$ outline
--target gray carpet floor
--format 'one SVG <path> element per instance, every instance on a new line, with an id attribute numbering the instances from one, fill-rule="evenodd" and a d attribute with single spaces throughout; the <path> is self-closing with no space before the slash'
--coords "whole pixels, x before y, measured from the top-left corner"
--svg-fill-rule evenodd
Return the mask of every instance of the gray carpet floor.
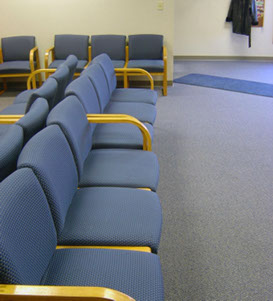
<path id="1" fill-rule="evenodd" d="M 161 173 L 158 192 L 163 208 L 163 232 L 159 253 L 161 260 L 164 278 L 166 300 L 273 300 L 273 114 L 273 98 L 264 97 L 213 89 L 176 84 L 168 90 L 168 97 L 160 97 L 157 105 L 158 113 L 155 128 L 154 150 L 158 155 Z M 273 83 L 273 63 L 243 62 L 175 62 L 175 77 L 196 72 L 200 73 Z"/>
<path id="2" fill-rule="evenodd" d="M 158 116 L 154 127 L 155 133 L 153 150 L 158 155 L 161 173 L 158 191 L 163 210 L 163 230 L 159 254 L 161 259 L 165 288 L 165 301 L 186 300 L 200 301 L 273 300 L 273 113 L 273 98 L 264 97 L 206 88 L 176 84 L 169 88 L 167 97 L 160 96 L 157 104 Z M 174 77 L 182 76 L 191 73 L 200 73 L 249 80 L 259 81 L 273 84 L 273 62 L 204 62 L 176 61 L 174 69 Z M 13 101 L 14 95 L 3 94 L 0 98 L 0 108 Z"/>

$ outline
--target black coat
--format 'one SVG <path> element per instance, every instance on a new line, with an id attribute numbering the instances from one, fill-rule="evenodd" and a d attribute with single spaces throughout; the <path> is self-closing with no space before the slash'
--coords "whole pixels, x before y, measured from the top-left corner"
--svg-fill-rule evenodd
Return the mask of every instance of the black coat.
<path id="1" fill-rule="evenodd" d="M 250 48 L 251 26 L 252 25 L 256 25 L 258 24 L 257 15 L 256 4 L 255 0 L 231 0 L 231 2 L 227 18 L 226 19 L 227 22 L 232 22 L 233 26 L 233 33 L 241 34 L 249 36 L 249 46 Z"/>

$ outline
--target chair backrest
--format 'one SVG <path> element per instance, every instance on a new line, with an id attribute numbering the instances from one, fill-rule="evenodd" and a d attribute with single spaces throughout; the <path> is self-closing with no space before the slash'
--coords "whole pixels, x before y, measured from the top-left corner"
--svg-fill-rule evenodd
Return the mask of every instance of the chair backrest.
<path id="1" fill-rule="evenodd" d="M 32 170 L 28 168 L 23 168 L 16 171 L 0 183 L 0 214 L 1 218 L 0 241 L 0 284 L 14 284 L 39 285 L 51 258 L 56 248 L 57 241 L 56 236 L 56 232 L 46 197 L 38 180 Z"/>
<path id="2" fill-rule="evenodd" d="M 92 35 L 91 37 L 92 55 L 92 59 L 99 55 L 103 53 L 105 53 L 113 60 L 125 60 L 126 37 L 125 35 L 124 35 Z"/>
<path id="3" fill-rule="evenodd" d="M 99 101 L 101 112 L 102 113 L 109 102 L 110 100 L 110 93 L 106 77 L 102 69 L 99 64 L 90 64 L 82 73 L 82 75 L 84 75 L 88 76 L 94 87 Z"/>
<path id="4" fill-rule="evenodd" d="M 57 93 L 58 88 L 58 84 L 56 80 L 55 79 L 51 77 L 46 80 L 41 87 L 34 91 L 30 96 L 27 102 L 26 109 L 26 114 L 30 109 L 30 108 L 36 99 L 40 97 L 44 98 L 47 100 L 49 107 L 49 109 L 53 108 L 55 102 L 55 98 Z"/>
<path id="5" fill-rule="evenodd" d="M 24 134 L 23 130 L 19 125 L 15 124 L 11 125 L 7 125 L 1 124 L 0 142 L 0 182 L 16 169 L 17 160 L 23 146 L 24 138 Z"/>
<path id="6" fill-rule="evenodd" d="M 69 76 L 67 85 L 68 84 L 73 80 L 74 73 L 75 73 L 78 61 L 77 57 L 74 55 L 69 55 L 66 59 L 64 63 L 62 64 L 67 66 L 69 70 Z"/>
<path id="7" fill-rule="evenodd" d="M 108 83 L 109 91 L 110 95 L 115 90 L 117 85 L 117 81 L 114 67 L 110 58 L 107 54 L 100 54 L 91 61 L 91 64 L 99 64 L 103 70 Z"/>
<path id="8" fill-rule="evenodd" d="M 88 77 L 81 74 L 81 76 L 70 83 L 65 92 L 65 96 L 69 96 L 72 95 L 76 96 L 81 103 L 84 109 L 86 114 L 97 114 L 101 113 L 100 106 L 97 94 L 94 87 L 92 83 Z M 96 124 L 92 123 L 91 122 L 90 127 L 92 131 L 93 132 L 96 126 Z"/>
<path id="9" fill-rule="evenodd" d="M 55 59 L 65 59 L 71 54 L 75 55 L 76 56 L 78 60 L 88 60 L 88 54 L 89 36 L 87 35 L 77 35 L 65 34 L 63 35 L 55 35 L 54 48 L 55 55 Z"/>
<path id="10" fill-rule="evenodd" d="M 161 35 L 147 34 L 142 34 L 138 35 L 129 35 L 129 60 L 148 59 L 152 59 L 161 60 L 163 56 L 163 36 Z"/>
<path id="11" fill-rule="evenodd" d="M 43 98 L 37 98 L 30 108 L 30 110 L 21 118 L 15 123 L 23 128 L 24 138 L 24 144 L 26 144 L 28 140 L 38 132 L 45 127 L 47 117 L 49 112 L 49 108 L 47 100 Z"/>
<path id="12" fill-rule="evenodd" d="M 29 61 L 29 54 L 31 49 L 35 47 L 35 37 L 33 36 L 18 36 L 14 37 L 10 37 L 2 38 L 2 46 L 3 60 L 6 61 Z"/>
<path id="13" fill-rule="evenodd" d="M 67 211 L 71 203 L 73 196 L 77 189 L 78 180 L 78 176 L 74 158 L 69 145 L 59 126 L 55 125 L 51 125 L 42 130 L 30 139 L 23 149 L 18 159 L 17 168 L 27 167 L 32 169 L 41 184 L 47 198 L 51 210 L 57 233 L 59 235 L 63 228 Z"/>
<path id="14" fill-rule="evenodd" d="M 58 85 L 55 97 L 54 102 L 52 106 L 53 107 L 63 100 L 65 91 L 66 88 L 70 79 L 70 73 L 69 69 L 67 65 L 63 63 L 57 69 L 51 76 L 50 74 L 50 78 L 54 78 L 57 82 Z"/>
<path id="15" fill-rule="evenodd" d="M 83 170 L 83 166 L 86 159 L 92 147 L 92 132 L 86 117 L 86 114 L 83 107 L 80 102 L 76 96 L 68 96 L 51 111 L 48 117 L 47 122 L 47 126 L 51 125 L 56 124 L 60 127 L 64 135 L 66 136 L 75 159 L 75 162 L 77 167 L 79 179 L 80 179 Z"/>

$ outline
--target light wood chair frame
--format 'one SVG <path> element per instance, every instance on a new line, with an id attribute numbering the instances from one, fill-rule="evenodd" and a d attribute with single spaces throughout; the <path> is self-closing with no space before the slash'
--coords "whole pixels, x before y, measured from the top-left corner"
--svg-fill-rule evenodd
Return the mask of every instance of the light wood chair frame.
<path id="1" fill-rule="evenodd" d="M 29 56 L 30 70 L 32 70 L 28 73 L 10 73 L 0 74 L 0 78 L 3 78 L 3 86 L 4 84 L 3 90 L 0 91 L 0 95 L 4 93 L 7 89 L 7 83 L 5 79 L 8 78 L 27 77 L 36 70 L 39 69 L 40 69 L 40 62 L 38 48 L 37 46 L 30 50 Z M 3 60 L 3 55 L 1 47 L 0 50 L 0 63 L 1 65 L 4 61 Z M 41 87 L 42 81 L 41 75 L 38 75 L 39 86 L 40 85 Z M 33 78 L 33 83 L 36 87 L 36 80 L 37 79 Z M 35 60 L 36 62 L 36 69 L 35 66 Z M 35 80 L 35 85 L 34 83 Z"/>

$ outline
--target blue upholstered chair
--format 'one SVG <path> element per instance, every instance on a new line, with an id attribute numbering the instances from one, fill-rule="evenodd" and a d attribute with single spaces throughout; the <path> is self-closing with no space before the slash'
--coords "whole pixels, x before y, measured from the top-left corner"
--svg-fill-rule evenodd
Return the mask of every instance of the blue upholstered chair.
<path id="1" fill-rule="evenodd" d="M 155 105 L 157 101 L 158 96 L 156 91 L 150 89 L 134 88 L 117 88 L 117 82 L 114 68 L 113 64 L 111 60 L 107 54 L 101 54 L 93 59 L 91 63 L 94 64 L 99 64 L 103 70 L 105 74 L 111 96 L 110 101 L 125 102 L 147 103 L 150 104 Z"/>
<path id="2" fill-rule="evenodd" d="M 15 117 L 5 118 L 8 116 L 0 115 L 0 181 L 4 179 L 8 175 L 16 169 L 17 159 L 23 146 L 28 140 L 45 126 L 47 117 L 49 111 L 48 104 L 46 100 L 42 98 L 38 98 L 33 104 L 30 109 L 28 113 L 22 117 Z"/>
<path id="3" fill-rule="evenodd" d="M 157 158 L 153 152 L 147 151 L 127 149 L 98 149 L 92 150 L 92 131 L 88 123 L 84 109 L 77 97 L 73 96 L 69 96 L 51 111 L 47 120 L 47 125 L 57 124 L 62 130 L 68 141 L 75 159 L 79 177 L 79 187 L 85 187 L 104 186 L 117 187 L 148 188 L 155 192 L 157 188 L 159 176 L 159 166 Z"/>
<path id="4" fill-rule="evenodd" d="M 78 61 L 76 69 L 76 75 L 80 75 L 78 74 L 87 66 L 91 59 L 91 53 L 89 45 L 89 36 L 85 35 L 73 35 L 69 34 L 67 35 L 55 35 L 54 46 L 50 48 L 46 51 L 45 58 L 45 68 L 51 68 L 56 69 L 59 65 L 63 63 L 70 54 L 77 56 Z M 51 52 L 51 62 L 49 65 L 49 58 Z"/>
<path id="5" fill-rule="evenodd" d="M 57 233 L 59 245 L 127 246 L 141 246 L 150 247 L 153 252 L 157 252 L 160 238 L 162 217 L 160 204 L 156 194 L 150 191 L 129 188 L 107 187 L 87 187 L 78 189 L 78 172 L 73 154 L 69 144 L 61 129 L 58 125 L 50 125 L 35 135 L 24 147 L 19 157 L 17 168 L 28 167 L 36 174 L 43 188 L 51 209 Z M 87 139 L 88 137 L 81 135 L 80 139 Z M 71 120 L 71 124 L 77 121 Z"/>
<path id="6" fill-rule="evenodd" d="M 128 50 L 129 55 L 127 65 L 128 68 L 142 68 L 146 70 L 153 75 L 158 75 L 163 76 L 163 96 L 167 95 L 167 52 L 166 48 L 163 44 L 163 35 L 145 34 L 140 34 L 138 35 L 129 35 L 129 39 L 128 43 L 129 51 Z"/>
<path id="7" fill-rule="evenodd" d="M 156 107 L 150 104 L 142 102 L 143 103 L 127 102 L 110 102 L 110 98 L 111 94 L 108 85 L 107 79 L 105 74 L 103 70 L 99 64 L 91 64 L 84 70 L 82 74 L 88 76 L 95 88 L 100 103 L 101 113 L 108 114 L 125 114 L 130 115 L 136 118 L 142 122 L 153 124 L 155 122 L 156 114 Z"/>
<path id="8" fill-rule="evenodd" d="M 1 39 L 2 48 L 0 50 L 0 78 L 4 78 L 4 89 L 0 93 L 1 95 L 7 88 L 5 79 L 13 77 L 28 77 L 30 73 L 36 69 L 40 69 L 40 65 L 38 49 L 35 45 L 35 36 L 17 36 L 15 37 L 7 37 Z M 39 76 L 39 82 L 41 86 L 41 76 Z"/>
<path id="9" fill-rule="evenodd" d="M 113 300 L 164 301 L 164 296 L 162 275 L 158 256 L 150 253 L 125 250 L 78 248 L 56 249 L 57 242 L 56 231 L 48 204 L 47 196 L 48 188 L 44 191 L 43 182 L 40 182 L 41 174 L 35 172 L 32 166 L 28 167 L 22 167 L 0 183 L 0 214 L 1 218 L 0 253 L 0 281 L 1 285 L 0 300 L 11 300 L 22 297 L 26 300 L 32 300 L 32 296 L 36 295 L 36 299 L 56 296 L 69 299 L 72 295 L 77 296 L 81 293 L 86 293 L 85 297 L 103 297 L 107 300 Z M 96 204 L 99 206 L 103 205 L 106 212 L 111 200 L 112 193 L 105 190 L 106 197 L 103 201 L 108 200 L 109 204 Z M 89 205 L 96 206 L 93 202 L 94 193 L 86 201 Z M 64 175 L 63 185 L 70 185 L 66 173 Z M 56 177 L 63 169 L 63 165 L 57 170 Z M 124 206 L 128 208 L 127 201 L 131 203 L 132 199 L 127 199 Z M 128 295 L 134 299 L 126 299 L 124 294 Z M 114 212 L 108 211 L 110 219 Z M 91 219 L 92 215 L 87 217 L 87 222 Z M 57 181 L 62 182 L 62 176 Z M 78 202 L 82 201 L 78 195 Z M 33 153 L 35 158 L 40 158 Z M 67 193 L 62 197 L 68 197 Z M 123 293 L 111 291 L 116 290 Z M 58 142 L 58 147 L 62 146 Z M 67 288 L 58 286 L 67 286 Z"/>
<path id="10" fill-rule="evenodd" d="M 24 134 L 23 130 L 20 126 L 15 124 L 11 125 L 0 124 L 0 182 L 16 169 L 17 160 L 21 150 L 23 146 L 24 138 Z"/>
<path id="11" fill-rule="evenodd" d="M 131 124 L 108 124 L 104 123 L 102 124 L 91 124 L 92 129 L 93 133 L 93 148 L 114 148 L 137 149 L 143 149 L 143 138 L 141 133 L 139 129 L 135 126 Z M 93 85 L 87 76 L 82 75 L 69 84 L 65 92 L 66 96 L 74 95 L 79 99 L 84 108 L 86 114 L 97 114 L 101 113 L 99 102 L 97 94 Z M 153 138 L 153 126 L 147 123 L 145 125 L 149 132 L 152 140 Z"/>
<path id="12" fill-rule="evenodd" d="M 91 38 L 91 52 L 92 60 L 99 55 L 105 53 L 109 56 L 112 61 L 114 68 L 123 68 L 125 64 L 126 57 L 125 53 L 126 49 L 126 36 L 124 35 L 92 35 Z"/>

